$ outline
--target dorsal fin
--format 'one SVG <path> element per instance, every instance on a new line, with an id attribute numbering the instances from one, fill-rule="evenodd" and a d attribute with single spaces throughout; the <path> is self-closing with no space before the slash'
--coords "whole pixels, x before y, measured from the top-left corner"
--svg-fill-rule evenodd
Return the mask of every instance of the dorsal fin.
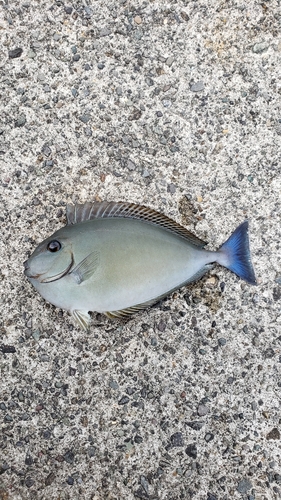
<path id="1" fill-rule="evenodd" d="M 75 224 L 98 218 L 131 218 L 140 220 L 160 226 L 187 239 L 193 244 L 199 247 L 204 247 L 207 243 L 198 238 L 182 226 L 168 217 L 146 206 L 125 202 L 99 202 L 71 205 L 67 205 L 66 212 L 68 225 Z"/>

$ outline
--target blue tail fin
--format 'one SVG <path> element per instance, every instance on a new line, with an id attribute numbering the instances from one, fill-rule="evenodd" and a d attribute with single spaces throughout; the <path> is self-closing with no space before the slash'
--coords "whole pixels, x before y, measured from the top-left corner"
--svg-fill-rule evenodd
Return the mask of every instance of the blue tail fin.
<path id="1" fill-rule="evenodd" d="M 244 280 L 251 284 L 255 285 L 257 284 L 251 259 L 248 234 L 248 222 L 247 220 L 238 226 L 226 242 L 219 248 L 217 262 L 221 264 L 232 271 Z"/>

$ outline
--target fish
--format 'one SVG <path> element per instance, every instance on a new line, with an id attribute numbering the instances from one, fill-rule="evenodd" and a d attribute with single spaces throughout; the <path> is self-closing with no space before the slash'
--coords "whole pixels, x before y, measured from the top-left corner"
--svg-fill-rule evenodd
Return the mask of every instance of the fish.
<path id="1" fill-rule="evenodd" d="M 137 312 L 154 304 L 174 291 L 199 279 L 217 264 L 222 265 L 250 284 L 257 284 L 250 251 L 247 219 L 239 225 L 217 251 L 211 251 L 204 248 L 207 243 L 170 218 L 146 206 L 127 202 L 100 201 L 66 206 L 67 224 L 38 245 L 32 254 L 24 263 L 24 274 L 43 298 L 57 307 L 69 311 L 77 324 L 86 331 L 89 327 L 91 318 L 89 312 L 105 313 L 109 318 L 126 318 Z"/>

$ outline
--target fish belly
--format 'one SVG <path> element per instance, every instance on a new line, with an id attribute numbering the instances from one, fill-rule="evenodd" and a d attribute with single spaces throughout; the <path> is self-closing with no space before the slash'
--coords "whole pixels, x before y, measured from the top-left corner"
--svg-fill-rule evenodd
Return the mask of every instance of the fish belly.
<path id="1" fill-rule="evenodd" d="M 189 280 L 204 267 L 209 260 L 207 252 L 191 244 L 185 239 L 160 227 L 134 220 L 122 219 L 124 220 L 105 220 L 102 225 L 93 232 L 92 237 L 88 235 L 84 245 L 90 249 L 94 248 L 100 252 L 100 260 L 99 267 L 92 277 L 86 281 L 76 286 L 72 293 L 72 297 L 76 299 L 74 309 L 82 308 L 100 312 L 118 310 L 153 300 L 168 293 L 172 290 L 179 287 Z M 89 244 L 89 239 L 95 243 Z"/>

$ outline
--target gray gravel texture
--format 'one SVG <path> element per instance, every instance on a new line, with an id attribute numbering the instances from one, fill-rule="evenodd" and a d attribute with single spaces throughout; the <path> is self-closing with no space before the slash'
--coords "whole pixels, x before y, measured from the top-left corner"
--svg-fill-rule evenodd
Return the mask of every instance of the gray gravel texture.
<path id="1" fill-rule="evenodd" d="M 280 440 L 281 337 L 280 326 L 281 279 L 280 258 L 280 168 L 281 18 L 280 1 L 129 1 L 85 2 L 2 0 L 0 8 L 1 138 L 1 276 L 0 499 L 185 500 L 270 500 L 281 499 Z M 259 285 L 253 288 L 219 266 L 198 282 L 125 322 L 111 321 L 94 312 L 91 330 L 86 334 L 74 326 L 70 316 L 45 302 L 24 278 L 22 263 L 35 245 L 65 223 L 65 203 L 98 200 L 136 201 L 155 208 L 179 221 L 216 249 L 245 217 L 250 219 L 252 254 Z"/>

